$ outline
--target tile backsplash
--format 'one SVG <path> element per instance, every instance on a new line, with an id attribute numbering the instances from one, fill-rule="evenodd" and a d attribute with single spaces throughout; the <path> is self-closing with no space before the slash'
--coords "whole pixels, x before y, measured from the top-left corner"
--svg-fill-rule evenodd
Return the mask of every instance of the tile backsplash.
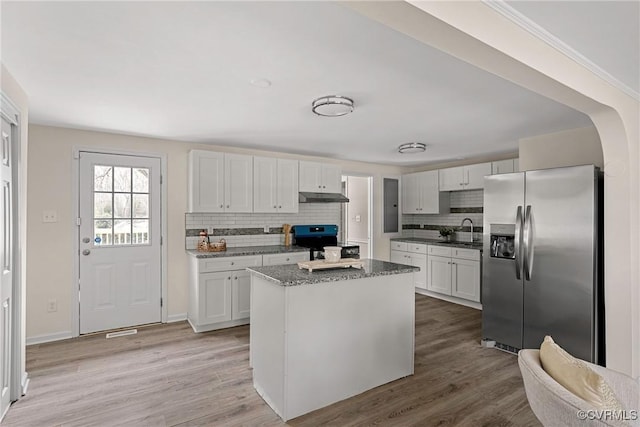
<path id="1" fill-rule="evenodd" d="M 478 241 L 482 241 L 483 217 L 483 190 L 465 190 L 449 192 L 450 198 L 450 213 L 442 214 L 406 214 L 402 215 L 403 232 L 402 233 L 403 237 L 440 238 L 439 231 L 439 227 L 446 226 L 460 227 L 462 220 L 468 217 L 473 221 L 474 231 L 474 240 Z M 470 229 L 468 222 L 466 222 L 465 227 L 456 232 L 454 240 L 468 241 Z"/>
<path id="2" fill-rule="evenodd" d="M 282 229 L 282 224 L 340 224 L 341 215 L 339 203 L 309 204 L 299 204 L 299 212 L 286 214 L 281 213 L 185 213 L 185 243 L 186 249 L 196 249 L 199 232 L 203 229 L 208 230 L 213 227 L 213 232 L 210 236 L 211 241 L 216 241 L 221 238 L 225 238 L 228 247 L 249 246 L 274 245 L 284 244 Z M 265 232 L 265 225 L 269 231 Z"/>

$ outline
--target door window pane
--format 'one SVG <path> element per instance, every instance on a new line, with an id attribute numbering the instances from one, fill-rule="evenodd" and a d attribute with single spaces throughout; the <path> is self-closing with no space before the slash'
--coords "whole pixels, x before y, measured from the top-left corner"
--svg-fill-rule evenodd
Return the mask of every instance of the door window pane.
<path id="1" fill-rule="evenodd" d="M 131 220 L 114 220 L 114 244 L 131 244 Z"/>
<path id="2" fill-rule="evenodd" d="M 114 196 L 114 218 L 131 218 L 131 194 L 127 194 L 115 193 Z"/>
<path id="3" fill-rule="evenodd" d="M 109 218 L 109 220 L 94 220 L 94 245 L 100 246 L 109 245 L 113 245 L 112 238 L 112 222 Z"/>
<path id="4" fill-rule="evenodd" d="M 111 166 L 105 166 L 95 165 L 94 168 L 94 191 L 112 191 L 112 174 L 113 170 Z"/>
<path id="5" fill-rule="evenodd" d="M 148 194 L 133 194 L 133 218 L 149 218 L 149 208 L 148 204 L 149 198 Z"/>
<path id="6" fill-rule="evenodd" d="M 149 168 L 133 168 L 133 192 L 142 193 L 149 193 Z"/>
<path id="7" fill-rule="evenodd" d="M 114 192 L 131 192 L 131 176 L 132 170 L 131 168 L 115 167 L 114 170 Z"/>
<path id="8" fill-rule="evenodd" d="M 94 193 L 94 218 L 112 218 L 112 193 Z"/>
<path id="9" fill-rule="evenodd" d="M 133 220 L 133 239 L 132 244 L 149 244 L 149 220 Z"/>

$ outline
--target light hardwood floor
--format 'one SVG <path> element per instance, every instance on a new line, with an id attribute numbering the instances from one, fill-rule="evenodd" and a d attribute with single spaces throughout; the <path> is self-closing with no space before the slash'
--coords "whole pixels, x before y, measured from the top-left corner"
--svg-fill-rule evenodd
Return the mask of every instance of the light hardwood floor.
<path id="1" fill-rule="evenodd" d="M 2 424 L 9 426 L 203 426 L 285 426 L 254 391 L 248 361 L 249 328 L 245 326 L 195 335 L 186 322 L 140 328 L 138 334 L 106 340 L 103 334 L 27 347 L 27 367 L 31 380 L 27 395 L 11 407 Z M 540 426 L 527 403 L 515 356 L 495 350 L 480 347 L 480 311 L 416 294 L 416 338 L 415 375 L 379 387 L 354 397 L 292 420 L 287 425 L 296 426 Z"/>

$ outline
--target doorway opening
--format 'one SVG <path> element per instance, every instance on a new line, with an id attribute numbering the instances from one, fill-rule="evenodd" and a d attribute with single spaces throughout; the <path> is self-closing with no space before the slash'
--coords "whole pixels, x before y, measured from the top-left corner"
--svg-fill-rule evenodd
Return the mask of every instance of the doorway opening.
<path id="1" fill-rule="evenodd" d="M 372 258 L 373 247 L 372 236 L 372 211 L 373 177 L 354 174 L 350 175 L 342 175 L 342 186 L 343 194 L 349 198 L 350 202 L 341 204 L 341 216 L 340 239 L 343 243 L 356 245 L 360 246 L 360 258 Z"/>

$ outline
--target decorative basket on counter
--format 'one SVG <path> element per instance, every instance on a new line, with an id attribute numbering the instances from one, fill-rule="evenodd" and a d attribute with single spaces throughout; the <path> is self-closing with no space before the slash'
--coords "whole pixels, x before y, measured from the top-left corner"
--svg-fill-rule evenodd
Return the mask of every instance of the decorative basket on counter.
<path id="1" fill-rule="evenodd" d="M 199 234 L 199 239 L 197 247 L 197 250 L 203 252 L 217 252 L 226 251 L 227 248 L 225 239 L 221 239 L 217 242 L 210 242 L 208 234 L 206 230 L 202 230 Z"/>
<path id="2" fill-rule="evenodd" d="M 225 239 L 221 239 L 220 241 L 216 242 L 212 242 L 210 243 L 205 241 L 203 242 L 199 242 L 197 250 L 203 252 L 217 252 L 226 251 L 227 248 Z"/>
<path id="3" fill-rule="evenodd" d="M 225 239 L 221 239 L 217 242 L 215 242 L 209 243 L 209 246 L 208 251 L 211 252 L 215 252 L 226 251 L 227 248 Z"/>

